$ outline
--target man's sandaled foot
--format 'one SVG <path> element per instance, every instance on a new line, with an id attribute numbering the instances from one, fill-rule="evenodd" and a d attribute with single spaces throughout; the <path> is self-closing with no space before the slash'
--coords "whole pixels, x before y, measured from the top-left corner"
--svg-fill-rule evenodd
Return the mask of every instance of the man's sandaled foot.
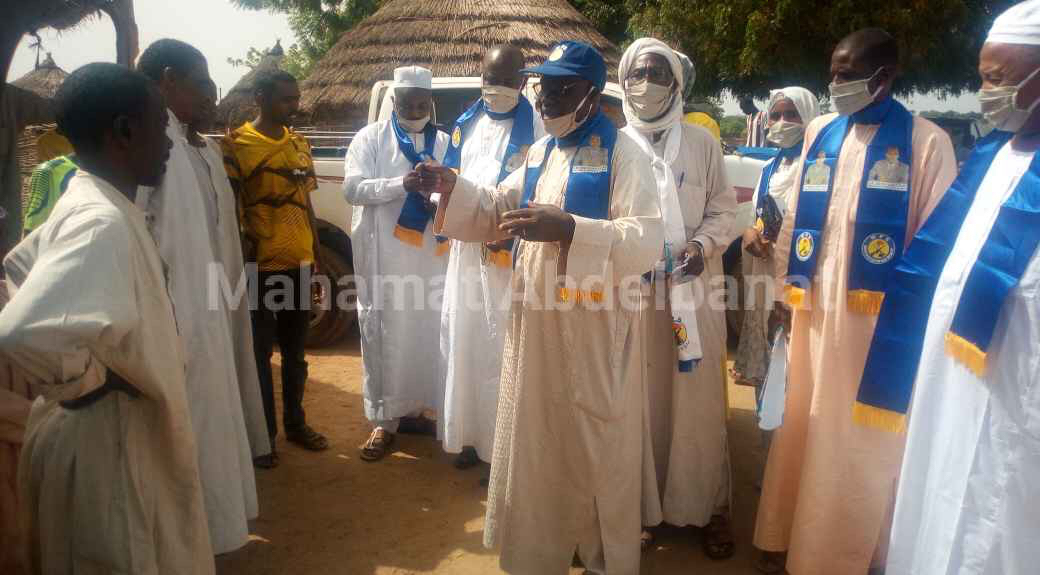
<path id="1" fill-rule="evenodd" d="M 272 469 L 277 467 L 279 463 L 278 457 L 274 452 L 253 458 L 254 467 L 261 469 Z"/>
<path id="2" fill-rule="evenodd" d="M 641 547 L 641 551 L 645 552 L 651 548 L 653 544 L 655 539 L 653 534 L 647 529 L 643 529 L 641 533 L 640 539 Z"/>
<path id="3" fill-rule="evenodd" d="M 455 459 L 453 464 L 456 469 L 465 470 L 476 466 L 481 462 L 474 447 L 467 446 L 463 448 L 461 452 Z"/>
<path id="4" fill-rule="evenodd" d="M 713 515 L 709 523 L 704 529 L 702 542 L 702 546 L 706 555 L 711 559 L 716 560 L 721 560 L 731 558 L 735 553 L 735 544 L 728 518 L 722 515 Z"/>
<path id="5" fill-rule="evenodd" d="M 286 431 L 286 439 L 310 451 L 322 451 L 328 448 L 328 442 L 325 437 L 308 426 L 305 425 L 300 428 Z"/>
<path id="6" fill-rule="evenodd" d="M 786 553 L 780 552 L 768 552 L 762 551 L 756 565 L 758 572 L 768 575 L 779 575 L 785 572 L 786 558 Z"/>
<path id="7" fill-rule="evenodd" d="M 382 428 L 375 428 L 361 449 L 361 459 L 370 462 L 375 462 L 380 460 L 386 456 L 394 442 L 394 434 L 389 432 Z"/>

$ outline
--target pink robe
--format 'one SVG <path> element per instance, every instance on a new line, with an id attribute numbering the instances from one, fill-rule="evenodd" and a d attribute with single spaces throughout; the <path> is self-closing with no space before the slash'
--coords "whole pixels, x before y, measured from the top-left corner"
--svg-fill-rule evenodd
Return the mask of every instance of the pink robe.
<path id="1" fill-rule="evenodd" d="M 815 276 L 805 309 L 794 312 L 790 343 L 786 407 L 783 424 L 772 439 L 754 535 L 754 546 L 767 551 L 788 551 L 787 570 L 792 575 L 858 575 L 866 573 L 887 529 L 906 436 L 859 426 L 852 422 L 852 411 L 877 318 L 848 311 L 846 304 L 847 279 L 850 266 L 856 213 L 867 148 L 878 126 L 855 125 L 846 137 L 839 158 Z M 913 129 L 911 194 L 905 242 L 909 241 L 956 177 L 957 165 L 950 138 L 935 124 L 915 116 Z M 777 278 L 785 277 L 801 178 L 798 178 L 776 248 Z M 807 148 L 819 131 L 836 117 L 830 113 L 809 124 L 805 140 Z"/>

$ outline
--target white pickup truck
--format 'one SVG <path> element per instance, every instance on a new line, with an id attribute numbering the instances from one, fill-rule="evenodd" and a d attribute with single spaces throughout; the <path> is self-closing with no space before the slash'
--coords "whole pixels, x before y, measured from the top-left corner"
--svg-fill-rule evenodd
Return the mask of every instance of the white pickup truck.
<path id="1" fill-rule="evenodd" d="M 312 195 L 321 246 L 320 259 L 323 273 L 328 274 L 331 281 L 317 288 L 308 344 L 313 347 L 330 345 L 348 333 L 356 322 L 356 309 L 349 305 L 339 309 L 330 303 L 341 300 L 340 290 L 351 290 L 349 280 L 340 281 L 341 277 L 353 275 L 350 233 L 352 208 L 343 196 L 344 157 L 353 132 L 321 132 L 302 129 L 298 132 L 307 137 L 312 146 L 319 188 Z M 433 79 L 434 121 L 447 131 L 458 116 L 480 97 L 480 77 L 445 77 Z M 731 153 L 725 157 L 729 182 L 736 189 L 739 205 L 734 235 L 751 221 L 751 195 L 765 161 Z M 372 88 L 368 118 L 369 122 L 389 119 L 392 109 L 389 81 L 379 81 Z M 623 120 L 621 105 L 621 87 L 614 83 L 608 83 L 604 92 L 603 105 L 605 113 L 617 122 Z M 534 100 L 530 82 L 525 90 L 529 99 Z"/>

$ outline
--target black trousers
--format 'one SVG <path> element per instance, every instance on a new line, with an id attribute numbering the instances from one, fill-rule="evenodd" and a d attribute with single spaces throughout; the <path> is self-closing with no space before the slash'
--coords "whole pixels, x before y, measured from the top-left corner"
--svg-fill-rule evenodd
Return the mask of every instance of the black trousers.
<path id="1" fill-rule="evenodd" d="M 271 360 L 274 342 L 278 343 L 282 360 L 283 425 L 286 432 L 297 430 L 305 425 L 305 415 L 302 404 L 308 366 L 305 357 L 305 345 L 310 319 L 310 285 L 302 285 L 302 270 L 298 268 L 284 271 L 259 271 L 256 305 L 251 312 L 255 356 L 268 431 L 273 445 L 277 432 Z"/>

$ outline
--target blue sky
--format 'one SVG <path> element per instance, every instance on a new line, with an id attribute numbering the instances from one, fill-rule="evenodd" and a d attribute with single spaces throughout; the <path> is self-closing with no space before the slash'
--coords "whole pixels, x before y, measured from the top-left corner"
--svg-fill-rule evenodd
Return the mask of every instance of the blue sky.
<path id="1" fill-rule="evenodd" d="M 136 0 L 135 7 L 142 49 L 156 39 L 167 37 L 181 39 L 198 47 L 208 57 L 211 73 L 222 94 L 229 90 L 246 71 L 227 63 L 227 58 L 242 58 L 250 47 L 265 49 L 281 38 L 283 46 L 288 47 L 296 40 L 284 15 L 236 9 L 228 0 Z M 45 48 L 52 52 L 58 65 L 67 71 L 92 61 L 113 61 L 115 57 L 115 34 L 106 16 L 86 22 L 75 29 L 59 34 L 50 29 L 40 32 Z M 978 110 L 978 101 L 973 93 L 945 100 L 925 94 L 909 98 L 906 103 L 914 111 L 928 110 L 969 112 Z M 30 38 L 26 37 L 20 45 L 8 76 L 11 81 L 34 69 L 35 51 L 29 48 Z M 723 104 L 726 114 L 740 114 L 739 107 L 732 98 L 725 98 Z"/>

